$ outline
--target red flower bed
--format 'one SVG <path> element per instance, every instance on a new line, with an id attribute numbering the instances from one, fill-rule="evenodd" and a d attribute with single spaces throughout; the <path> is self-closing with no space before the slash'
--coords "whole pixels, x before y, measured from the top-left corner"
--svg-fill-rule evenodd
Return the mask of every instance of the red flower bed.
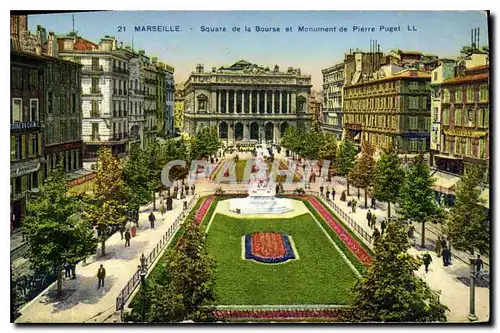
<path id="1" fill-rule="evenodd" d="M 246 319 L 250 320 L 255 319 L 266 319 L 270 320 L 289 319 L 319 319 L 323 318 L 328 319 L 342 318 L 344 309 L 305 309 L 261 310 L 253 310 L 214 310 L 213 315 L 216 320 L 228 320 L 235 319 L 239 320 Z"/>
<path id="2" fill-rule="evenodd" d="M 346 245 L 355 256 L 366 266 L 371 265 L 372 259 L 366 250 L 344 229 L 333 217 L 316 198 L 312 197 L 308 197 L 307 199 L 312 206 L 318 211 L 325 221 L 329 224 L 339 237 Z"/>
<path id="3" fill-rule="evenodd" d="M 195 215 L 194 222 L 196 225 L 200 225 L 204 217 L 211 205 L 214 200 L 214 196 L 210 196 L 201 204 Z"/>
<path id="4" fill-rule="evenodd" d="M 252 254 L 260 257 L 269 258 L 275 258 L 284 256 L 286 252 L 283 242 L 281 234 L 274 232 L 269 232 L 267 233 L 255 233 L 251 235 L 252 249 Z"/>

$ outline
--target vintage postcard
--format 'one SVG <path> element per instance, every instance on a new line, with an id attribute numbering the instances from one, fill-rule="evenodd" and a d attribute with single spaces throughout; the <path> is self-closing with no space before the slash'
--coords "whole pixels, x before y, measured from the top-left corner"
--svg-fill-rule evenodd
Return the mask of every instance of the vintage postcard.
<path id="1" fill-rule="evenodd" d="M 377 323 L 490 323 L 490 179 L 490 19 L 488 11 L 87 11 L 44 13 L 10 12 L 10 174 L 11 322 L 16 323 Z"/>

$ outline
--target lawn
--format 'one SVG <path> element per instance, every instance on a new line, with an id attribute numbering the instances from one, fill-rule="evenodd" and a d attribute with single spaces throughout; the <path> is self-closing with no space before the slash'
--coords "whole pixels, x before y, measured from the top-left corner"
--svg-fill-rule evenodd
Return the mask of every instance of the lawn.
<path id="1" fill-rule="evenodd" d="M 238 183 L 242 182 L 244 178 L 245 167 L 248 160 L 242 159 L 235 163 L 235 169 L 236 179 Z M 213 179 L 219 179 L 219 177 L 224 178 L 221 173 L 227 170 L 227 165 L 223 164 L 215 174 L 214 173 Z M 286 170 L 289 168 L 285 160 L 279 160 L 281 166 Z M 299 176 L 294 173 L 293 182 L 299 182 L 300 180 Z M 279 180 L 284 181 L 286 177 L 276 175 L 275 181 Z M 271 171 L 273 163 L 268 163 L 268 170 Z M 228 163 L 233 161 L 225 161 L 224 164 Z M 227 181 L 222 181 L 222 183 L 227 183 Z"/>
<path id="2" fill-rule="evenodd" d="M 239 219 L 217 214 L 211 224 L 207 238 L 207 245 L 209 253 L 217 259 L 216 305 L 227 305 L 328 304 L 346 304 L 349 299 L 349 292 L 356 282 L 357 277 L 340 255 L 310 214 L 306 214 L 290 219 Z M 242 259 L 242 236 L 255 232 L 265 232 L 276 231 L 292 236 L 299 259 L 279 264 L 264 264 Z"/>

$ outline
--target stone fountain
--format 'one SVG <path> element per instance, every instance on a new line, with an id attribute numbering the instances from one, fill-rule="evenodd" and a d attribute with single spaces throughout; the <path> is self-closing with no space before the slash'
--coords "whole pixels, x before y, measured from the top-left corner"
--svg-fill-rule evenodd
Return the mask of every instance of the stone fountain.
<path id="1" fill-rule="evenodd" d="M 292 200 L 284 198 L 276 198 L 276 184 L 269 176 L 268 166 L 264 158 L 267 151 L 265 148 L 258 148 L 257 153 L 256 162 L 254 166 L 255 173 L 251 173 L 248 189 L 248 197 L 242 198 L 234 198 L 230 199 L 229 206 L 230 211 L 246 215 L 255 214 L 279 214 L 292 211 L 293 209 Z"/>

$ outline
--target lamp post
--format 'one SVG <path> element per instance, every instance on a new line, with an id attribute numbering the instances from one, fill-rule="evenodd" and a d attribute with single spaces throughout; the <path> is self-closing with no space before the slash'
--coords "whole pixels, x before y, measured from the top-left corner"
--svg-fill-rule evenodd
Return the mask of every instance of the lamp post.
<path id="1" fill-rule="evenodd" d="M 145 291 L 144 293 L 145 285 L 145 278 L 147 274 L 147 266 L 146 259 L 143 252 L 141 256 L 139 270 L 140 268 L 141 286 L 141 321 L 145 323 Z"/>
<path id="2" fill-rule="evenodd" d="M 470 312 L 468 316 L 468 318 L 471 322 L 476 320 L 477 322 L 478 318 L 475 313 L 475 278 L 476 274 L 475 269 L 476 259 L 472 258 L 470 260 Z"/>

